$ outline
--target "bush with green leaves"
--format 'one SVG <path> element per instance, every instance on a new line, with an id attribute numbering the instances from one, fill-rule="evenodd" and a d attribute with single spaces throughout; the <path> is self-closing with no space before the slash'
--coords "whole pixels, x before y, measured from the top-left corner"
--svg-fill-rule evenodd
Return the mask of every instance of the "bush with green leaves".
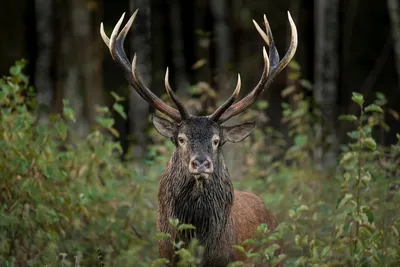
<path id="1" fill-rule="evenodd" d="M 122 98 L 113 93 L 115 103 L 110 107 L 98 107 L 97 123 L 86 137 L 74 136 L 74 114 L 68 102 L 64 100 L 62 114 L 51 115 L 45 124 L 40 117 L 32 88 L 28 87 L 28 77 L 22 73 L 26 61 L 19 61 L 10 70 L 10 76 L 0 79 L 0 225 L 0 266 L 99 266 L 98 250 L 105 266 L 163 266 L 169 261 L 158 258 L 157 239 L 168 238 L 180 255 L 179 266 L 198 266 L 203 250 L 196 240 L 189 244 L 184 244 L 173 236 L 156 232 L 157 185 L 158 179 L 173 149 L 172 143 L 159 137 L 152 128 L 148 133 L 155 142 L 149 146 L 145 159 L 125 159 L 118 140 L 118 132 L 114 127 L 114 116 L 126 117 L 121 104 Z M 270 127 L 257 129 L 242 147 L 246 156 L 244 179 L 234 182 L 236 188 L 254 192 L 261 197 L 281 223 L 274 233 L 261 224 L 255 237 L 235 246 L 251 262 L 275 265 L 284 260 L 286 266 L 400 266 L 400 210 L 398 206 L 400 198 L 400 140 L 389 148 L 380 144 L 377 133 L 388 130 L 385 120 L 387 100 L 379 92 L 374 103 L 367 105 L 361 94 L 354 93 L 352 99 L 359 107 L 359 113 L 343 115 L 340 119 L 353 124 L 353 130 L 348 133 L 350 142 L 341 146 L 341 154 L 334 171 L 320 170 L 313 158 L 313 151 L 324 145 L 325 139 L 317 139 L 314 124 L 323 121 L 321 117 L 309 112 L 312 102 L 300 91 L 290 87 L 282 93 L 290 100 L 283 107 L 283 122 L 290 134 L 286 137 Z M 245 120 L 251 117 L 266 119 L 261 115 L 268 106 L 268 102 L 260 101 L 253 110 L 243 115 Z M 299 85 L 309 89 L 311 85 L 302 79 L 299 66 L 292 64 L 291 74 Z M 178 232 L 193 228 L 172 218 L 170 222 Z M 274 255 L 277 245 L 268 246 L 283 238 L 284 254 Z M 234 262 L 230 266 L 247 266 L 242 262 Z"/>
<path id="2" fill-rule="evenodd" d="M 156 242 L 154 238 L 156 205 L 154 201 L 156 186 L 156 177 L 165 162 L 157 160 L 153 162 L 141 162 L 148 171 L 145 175 L 140 173 L 134 163 L 121 161 L 122 151 L 120 145 L 107 132 L 115 133 L 111 111 L 107 107 L 99 108 L 98 126 L 84 138 L 76 138 L 73 134 L 71 123 L 76 120 L 68 102 L 64 101 L 63 114 L 52 115 L 47 123 L 39 123 L 37 108 L 26 77 L 21 71 L 25 65 L 25 61 L 19 61 L 11 70 L 11 76 L 0 79 L 0 104 L 1 108 L 0 127 L 1 178 L 0 183 L 0 262 L 6 266 L 56 266 L 61 256 L 64 266 L 71 266 L 75 256 L 81 255 L 81 266 L 93 266 L 97 260 L 97 247 L 103 251 L 105 264 L 119 266 L 145 265 L 155 259 L 157 254 Z M 119 106 L 114 104 L 114 110 L 121 113 Z"/>

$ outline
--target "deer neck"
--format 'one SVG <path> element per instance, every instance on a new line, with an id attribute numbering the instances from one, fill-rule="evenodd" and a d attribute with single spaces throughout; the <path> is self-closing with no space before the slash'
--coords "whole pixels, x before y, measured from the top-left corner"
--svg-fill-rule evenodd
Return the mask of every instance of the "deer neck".
<path id="1" fill-rule="evenodd" d="M 197 181 L 187 170 L 187 166 L 183 166 L 182 162 L 175 153 L 174 153 L 163 175 L 160 188 L 164 186 L 165 190 L 166 201 L 171 209 L 168 213 L 174 217 L 179 219 L 180 223 L 191 224 L 195 226 L 197 230 L 184 232 L 182 238 L 186 239 L 190 239 L 194 237 L 198 238 L 203 245 L 207 245 L 207 243 L 215 243 L 215 239 L 219 239 L 229 220 L 231 208 L 233 204 L 233 196 L 234 192 L 232 183 L 222 155 L 219 155 L 214 165 L 214 174 L 202 181 Z"/>

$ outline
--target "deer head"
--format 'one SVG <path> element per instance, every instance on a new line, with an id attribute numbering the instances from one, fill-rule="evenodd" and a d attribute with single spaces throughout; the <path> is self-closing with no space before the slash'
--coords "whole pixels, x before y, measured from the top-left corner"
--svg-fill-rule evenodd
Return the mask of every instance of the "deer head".
<path id="1" fill-rule="evenodd" d="M 165 87 L 167 92 L 177 109 L 171 107 L 151 92 L 141 81 L 137 74 L 136 65 L 136 53 L 131 65 L 123 49 L 124 40 L 136 16 L 137 9 L 120 32 L 125 13 L 121 16 L 109 39 L 104 31 L 103 24 L 101 24 L 100 31 L 102 37 L 109 50 L 114 61 L 122 70 L 126 79 L 135 91 L 146 101 L 162 113 L 168 116 L 171 120 L 165 119 L 156 115 L 152 117 L 153 124 L 159 133 L 173 142 L 176 147 L 176 151 L 187 167 L 187 171 L 196 179 L 207 178 L 214 172 L 214 167 L 222 146 L 227 142 L 240 142 L 248 136 L 255 126 L 254 122 L 249 122 L 229 127 L 220 125 L 224 122 L 248 109 L 269 86 L 274 77 L 285 68 L 294 55 L 297 47 L 297 29 L 288 11 L 288 17 L 291 29 L 291 39 L 288 51 L 281 61 L 274 42 L 270 26 L 264 14 L 265 31 L 253 20 L 256 29 L 269 47 L 269 55 L 263 47 L 264 68 L 259 82 L 255 88 L 241 100 L 234 104 L 239 94 L 241 87 L 241 80 L 239 74 L 236 87 L 231 96 L 213 113 L 207 116 L 195 116 L 188 113 L 184 106 L 170 87 L 167 67 L 165 78 Z"/>

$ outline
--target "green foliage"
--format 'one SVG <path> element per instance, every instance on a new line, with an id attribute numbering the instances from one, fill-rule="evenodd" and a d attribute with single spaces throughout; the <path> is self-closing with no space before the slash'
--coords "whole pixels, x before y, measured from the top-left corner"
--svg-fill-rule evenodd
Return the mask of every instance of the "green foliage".
<path id="1" fill-rule="evenodd" d="M 62 114 L 51 115 L 46 123 L 39 119 L 33 89 L 28 87 L 28 78 L 22 73 L 26 62 L 20 61 L 10 69 L 10 76 L 0 79 L 0 237 L 0 266 L 75 266 L 99 266 L 98 252 L 106 266 L 165 266 L 169 260 L 158 258 L 157 240 L 166 239 L 175 247 L 180 258 L 177 266 L 198 266 L 203 250 L 196 239 L 187 245 L 179 240 L 179 233 L 193 229 L 191 225 L 180 224 L 178 220 L 172 218 L 173 233 L 156 233 L 157 182 L 174 146 L 156 134 L 154 129 L 149 131 L 155 144 L 149 146 L 145 159 L 125 160 L 119 143 L 113 139 L 120 135 L 114 127 L 114 114 L 126 119 L 126 114 L 120 102 L 124 99 L 112 92 L 115 102 L 111 107 L 97 107 L 97 124 L 84 139 L 74 136 L 75 115 L 65 99 Z M 260 224 L 255 237 L 233 247 L 250 261 L 256 263 L 270 263 L 273 267 L 283 260 L 286 266 L 400 266 L 400 212 L 398 205 L 400 198 L 400 134 L 397 144 L 385 148 L 377 137 L 377 133 L 388 130 L 384 114 L 396 112 L 385 109 L 386 99 L 380 92 L 373 103 L 368 105 L 361 94 L 354 93 L 352 99 L 359 108 L 358 114 L 345 114 L 338 118 L 355 127 L 348 134 L 350 142 L 341 146 L 342 152 L 334 171 L 320 170 L 313 158 L 313 152 L 327 143 L 323 136 L 318 138 L 313 125 L 323 121 L 317 107 L 302 92 L 313 87 L 310 83 L 301 79 L 301 67 L 294 63 L 290 65 L 294 83 L 281 94 L 289 101 L 283 104 L 283 124 L 288 130 L 288 137 L 271 128 L 256 129 L 251 139 L 246 140 L 243 151 L 246 155 L 246 170 L 244 179 L 235 183 L 235 188 L 254 192 L 263 199 L 267 206 L 280 220 L 279 228 L 273 231 Z M 260 101 L 251 111 L 243 115 L 242 119 L 264 119 L 264 110 L 268 108 L 268 102 Z M 284 253 L 277 253 L 279 240 L 283 240 Z M 229 266 L 247 266 L 245 262 L 233 262 Z"/>
<path id="2" fill-rule="evenodd" d="M 106 266 L 149 265 L 157 256 L 156 242 L 153 237 L 155 233 L 155 209 L 154 198 L 156 187 L 156 178 L 160 172 L 156 161 L 146 168 L 148 172 L 140 174 L 136 163 L 121 162 L 122 152 L 120 144 L 112 139 L 103 129 L 117 135 L 113 127 L 114 121 L 108 108 L 99 108 L 97 120 L 99 124 L 84 140 L 74 137 L 71 122 L 76 121 L 73 111 L 65 100 L 62 114 L 50 116 L 48 123 L 39 123 L 35 102 L 28 87 L 28 81 L 21 71 L 25 63 L 20 61 L 12 68 L 11 75 L 0 80 L 1 91 L 0 100 L 1 109 L 0 122 L 1 189 L 0 198 L 0 265 L 11 266 L 71 266 L 75 256 L 81 255 L 81 266 L 90 266 L 97 265 L 97 247 L 104 251 L 104 262 Z M 117 104 L 113 107 L 121 116 L 125 114 Z"/>

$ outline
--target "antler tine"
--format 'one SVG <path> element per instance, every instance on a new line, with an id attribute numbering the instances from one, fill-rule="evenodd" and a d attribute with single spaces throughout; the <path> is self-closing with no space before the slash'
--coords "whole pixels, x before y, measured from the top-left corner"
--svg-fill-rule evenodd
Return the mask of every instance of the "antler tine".
<path id="1" fill-rule="evenodd" d="M 288 51 L 284 57 L 282 59 L 277 67 L 273 70 L 274 72 L 274 76 L 284 69 L 289 63 L 293 57 L 296 51 L 298 43 L 298 38 L 297 29 L 289 11 L 286 13 L 288 14 L 288 18 L 291 30 L 291 39 Z"/>
<path id="2" fill-rule="evenodd" d="M 120 33 L 119 31 L 125 15 L 125 12 L 123 14 L 114 28 L 110 38 L 105 34 L 103 23 L 100 26 L 100 33 L 104 42 L 108 46 L 111 55 L 114 61 L 122 70 L 126 79 L 134 90 L 146 101 L 156 109 L 168 116 L 175 121 L 181 121 L 182 117 L 178 110 L 172 108 L 154 94 L 142 83 L 137 74 L 136 69 L 136 53 L 131 65 L 127 57 L 123 47 L 124 41 L 139 10 L 136 10 L 132 15 Z"/>
<path id="3" fill-rule="evenodd" d="M 190 116 L 190 115 L 187 111 L 184 106 L 179 100 L 177 96 L 173 91 L 170 86 L 169 81 L 169 70 L 167 66 L 165 77 L 165 86 L 167 93 L 174 103 L 178 109 L 180 113 L 183 120 L 189 118 Z"/>
<path id="4" fill-rule="evenodd" d="M 279 59 L 279 54 L 276 48 L 275 43 L 273 37 L 272 31 L 270 27 L 269 23 L 265 14 L 264 13 L 263 19 L 264 17 L 264 23 L 269 42 L 268 41 L 269 49 L 269 57 L 270 65 L 274 67 L 275 66 L 279 63 L 280 57 Z"/>
<path id="5" fill-rule="evenodd" d="M 257 30 L 266 43 L 269 45 L 269 59 L 264 47 L 263 51 L 264 61 L 264 69 L 260 80 L 256 87 L 247 95 L 241 100 L 227 109 L 221 116 L 218 121 L 218 123 L 223 123 L 232 117 L 241 113 L 250 107 L 257 99 L 262 92 L 269 87 L 270 84 L 274 77 L 284 69 L 293 57 L 297 49 L 298 39 L 296 26 L 291 16 L 288 10 L 288 15 L 291 31 L 291 41 L 287 52 L 280 62 L 279 59 L 279 55 L 275 46 L 271 30 L 265 15 L 264 17 L 264 21 L 266 29 L 266 34 L 253 19 L 253 21 Z"/>
<path id="6" fill-rule="evenodd" d="M 109 49 L 110 47 L 110 41 L 107 35 L 105 34 L 104 29 L 103 22 L 101 22 L 100 27 L 100 33 L 102 38 L 104 42 L 107 46 Z"/>
<path id="7" fill-rule="evenodd" d="M 209 116 L 210 119 L 214 121 L 218 121 L 220 117 L 234 102 L 238 96 L 240 92 L 241 86 L 241 78 L 239 73 L 236 87 L 234 91 L 231 95 L 226 102 L 223 103 L 214 113 Z"/>

